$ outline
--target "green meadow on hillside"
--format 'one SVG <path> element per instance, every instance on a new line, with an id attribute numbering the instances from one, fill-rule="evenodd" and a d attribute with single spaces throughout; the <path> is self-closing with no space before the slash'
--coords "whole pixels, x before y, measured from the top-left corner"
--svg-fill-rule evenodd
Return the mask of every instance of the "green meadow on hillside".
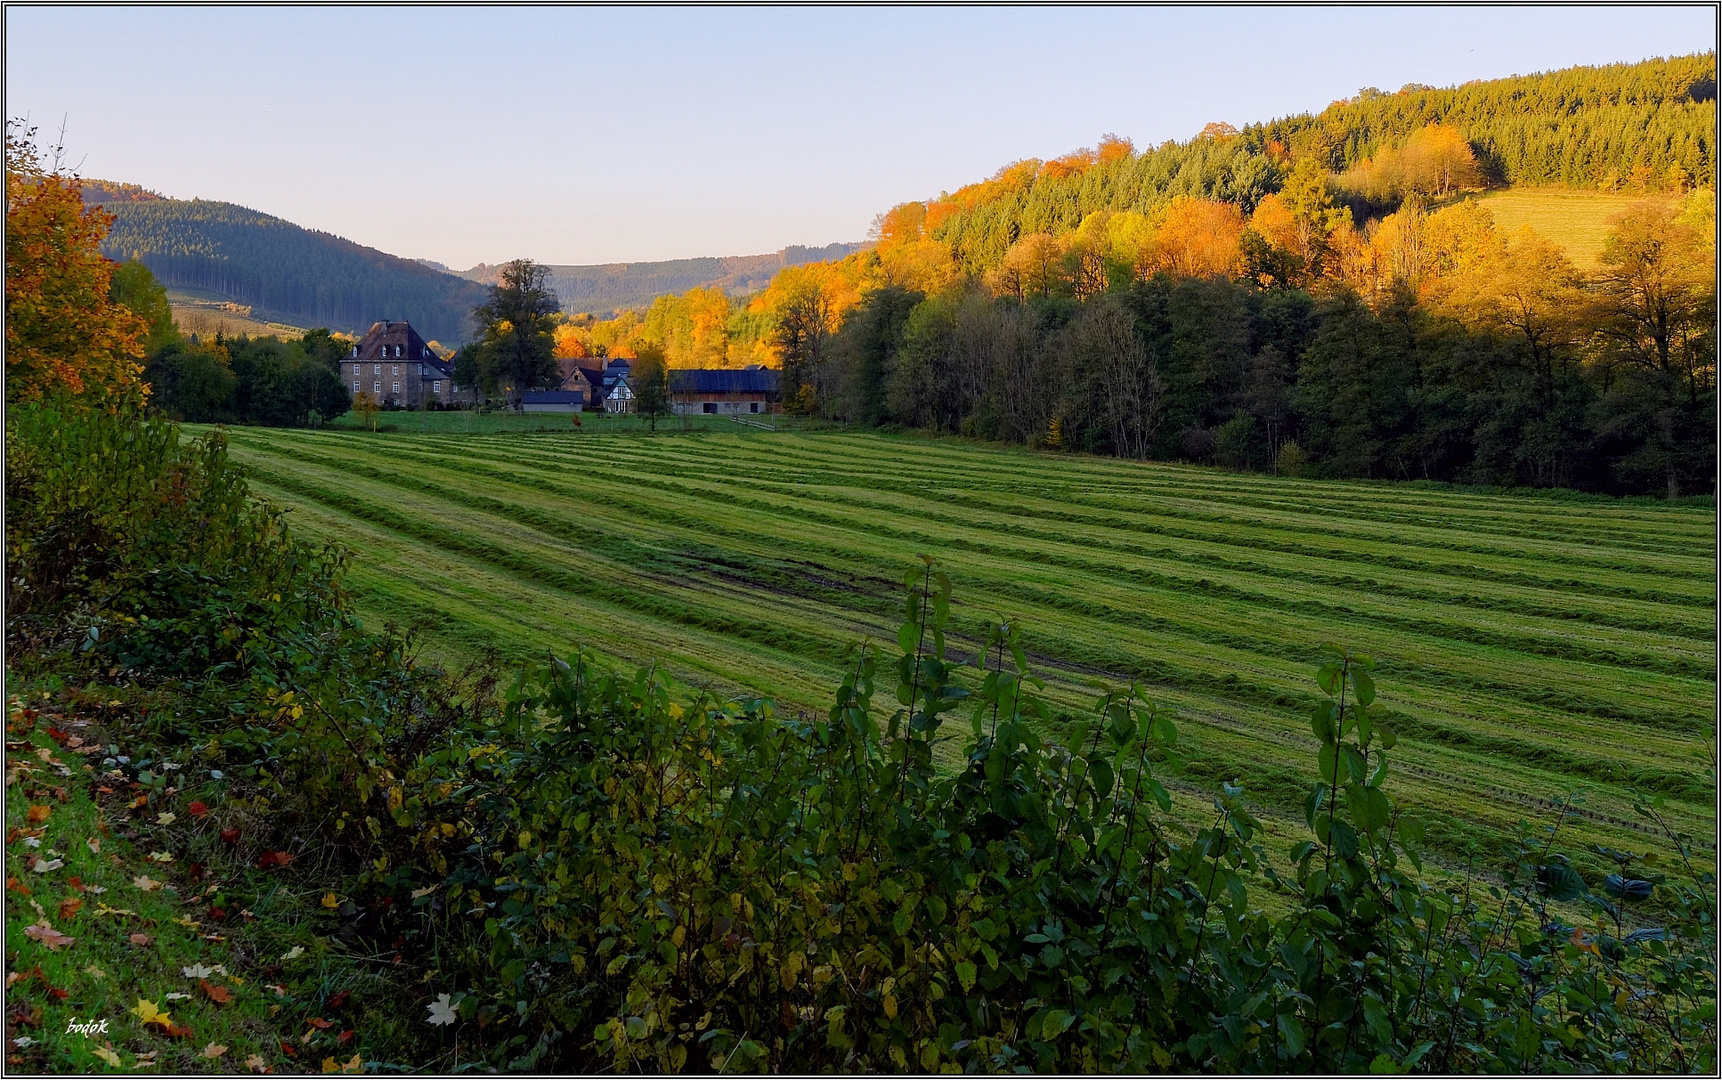
<path id="1" fill-rule="evenodd" d="M 955 583 L 954 648 L 966 655 L 994 616 L 1021 620 L 1035 667 L 1058 705 L 1077 715 L 1093 700 L 1092 679 L 1140 680 L 1178 713 L 1187 759 L 1180 785 L 1195 791 L 1237 779 L 1288 837 L 1300 812 L 1308 744 L 1308 670 L 1325 640 L 1374 654 L 1384 701 L 1400 715 L 1395 790 L 1435 815 L 1429 839 L 1450 854 L 1548 813 L 1546 798 L 1582 790 L 1583 810 L 1567 837 L 1572 844 L 1653 845 L 1631 808 L 1633 787 L 1664 796 L 1679 829 L 1714 836 L 1714 793 L 1701 776 L 1714 722 L 1714 507 L 1468 492 L 1415 486 L 1303 481 L 976 447 L 959 441 L 870 435 L 718 432 L 653 438 L 593 435 L 455 436 L 235 429 L 229 435 L 258 492 L 291 508 L 295 528 L 354 550 L 351 584 L 364 617 L 414 627 L 426 651 L 455 662 L 493 646 L 510 660 L 585 647 L 620 666 L 656 662 L 683 684 L 772 696 L 789 709 L 824 711 L 853 641 L 894 637 L 904 571 L 921 551 L 939 556 Z"/>
<path id="2" fill-rule="evenodd" d="M 1513 189 L 1486 193 L 1478 201 L 1492 212 L 1497 229 L 1510 234 L 1526 225 L 1561 248 L 1581 270 L 1597 270 L 1611 219 L 1631 206 L 1640 197 L 1628 194 L 1608 194 L 1570 190 Z"/>

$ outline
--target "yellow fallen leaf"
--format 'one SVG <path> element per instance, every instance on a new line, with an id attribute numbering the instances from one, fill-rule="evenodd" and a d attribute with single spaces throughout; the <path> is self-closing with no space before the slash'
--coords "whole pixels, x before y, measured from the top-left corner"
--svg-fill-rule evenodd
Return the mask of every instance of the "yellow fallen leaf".
<path id="1" fill-rule="evenodd" d="M 164 826 L 172 824 L 176 820 L 177 815 L 171 812 L 160 812 L 157 817 L 157 824 Z"/>
<path id="2" fill-rule="evenodd" d="M 86 844 L 89 850 L 94 854 L 99 854 L 101 849 L 101 841 L 99 837 L 93 837 L 86 840 Z"/>
<path id="3" fill-rule="evenodd" d="M 141 875 L 134 878 L 132 881 L 133 886 L 139 889 L 147 892 L 156 890 L 162 887 L 162 882 L 156 881 L 150 878 L 146 875 Z"/>
<path id="4" fill-rule="evenodd" d="M 204 1048 L 201 1056 L 208 1059 L 217 1059 L 224 1055 L 228 1050 L 228 1046 L 211 1043 Z"/>
<path id="5" fill-rule="evenodd" d="M 148 857 L 151 861 L 155 861 L 159 863 L 168 863 L 174 861 L 174 856 L 167 852 L 163 851 L 151 852 Z"/>
<path id="6" fill-rule="evenodd" d="M 134 916 L 137 912 L 127 909 L 119 909 L 110 907 L 104 903 L 99 902 L 95 911 L 96 916 L 108 915 L 119 916 Z"/>
<path id="7" fill-rule="evenodd" d="M 101 969 L 92 963 L 83 970 L 97 980 L 102 979 L 106 977 L 106 973 Z"/>
<path id="8" fill-rule="evenodd" d="M 341 1069 L 342 1073 L 357 1074 L 364 1072 L 363 1062 L 359 1053 L 356 1052 L 350 1060 L 342 1065 Z"/>
<path id="9" fill-rule="evenodd" d="M 145 1025 L 155 1024 L 164 1028 L 172 1027 L 170 1013 L 161 1011 L 154 1003 L 140 997 L 136 1007 L 128 1011 L 138 1016 L 141 1022 Z"/>
<path id="10" fill-rule="evenodd" d="M 340 1071 L 340 1066 L 333 1057 L 327 1057 L 323 1060 L 321 1071 L 326 1074 Z"/>
<path id="11" fill-rule="evenodd" d="M 178 924 L 190 928 L 195 929 L 199 928 L 201 924 L 194 920 L 182 916 L 174 919 L 173 921 Z"/>
<path id="12" fill-rule="evenodd" d="M 255 1069 L 262 1070 L 267 1068 L 267 1064 L 263 1058 L 259 1055 L 254 1054 L 245 1059 L 244 1066 L 249 1069 Z"/>
<path id="13" fill-rule="evenodd" d="M 324 908 L 331 909 L 336 909 L 339 905 L 339 900 L 333 892 L 327 892 L 321 900 L 321 904 Z"/>
<path id="14" fill-rule="evenodd" d="M 96 1057 L 110 1065 L 117 1068 L 122 1067 L 123 1063 L 118 1054 L 108 1044 L 93 1051 Z"/>

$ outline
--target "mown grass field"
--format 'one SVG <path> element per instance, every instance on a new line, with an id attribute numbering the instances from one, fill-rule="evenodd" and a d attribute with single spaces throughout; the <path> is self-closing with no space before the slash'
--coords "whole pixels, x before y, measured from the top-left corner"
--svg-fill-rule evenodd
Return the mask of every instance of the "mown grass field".
<path id="1" fill-rule="evenodd" d="M 1660 847 L 1632 809 L 1631 788 L 1662 796 L 1673 825 L 1703 838 L 1703 859 L 1714 862 L 1715 789 L 1704 776 L 1715 718 L 1715 514 L 1713 506 L 1473 493 L 1426 487 L 1302 481 L 998 449 L 912 436 L 715 431 L 652 437 L 581 434 L 458 436 L 233 429 L 231 443 L 261 494 L 291 508 L 296 529 L 354 550 L 353 584 L 362 615 L 415 628 L 428 650 L 454 661 L 493 645 L 511 660 L 584 646 L 621 665 L 657 661 L 682 684 L 773 696 L 788 708 L 823 712 L 853 641 L 894 642 L 903 575 L 920 551 L 938 556 L 956 584 L 954 648 L 966 656 L 994 614 L 1018 618 L 1054 705 L 1074 717 L 1093 702 L 1089 680 L 1141 681 L 1177 713 L 1185 759 L 1181 805 L 1194 821 L 1208 806 L 1200 791 L 1240 780 L 1263 809 L 1278 853 L 1297 830 L 1315 756 L 1307 719 L 1319 644 L 1332 640 L 1376 657 L 1381 700 L 1399 715 L 1393 790 L 1429 814 L 1431 843 L 1457 862 L 1466 843 L 1555 818 L 1545 800 L 1583 789 L 1582 813 L 1565 826 L 1563 846 Z"/>
<path id="2" fill-rule="evenodd" d="M 1640 197 L 1628 194 L 1609 194 L 1569 190 L 1507 189 L 1484 194 L 1478 201 L 1492 212 L 1497 229 L 1509 234 L 1526 225 L 1561 248 L 1580 269 L 1589 271 L 1598 268 L 1611 218 L 1627 209 Z"/>

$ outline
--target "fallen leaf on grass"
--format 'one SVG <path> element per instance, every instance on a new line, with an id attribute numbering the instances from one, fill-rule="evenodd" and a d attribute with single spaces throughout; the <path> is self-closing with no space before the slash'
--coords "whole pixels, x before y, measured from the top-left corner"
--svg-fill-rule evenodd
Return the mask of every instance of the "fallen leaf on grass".
<path id="1" fill-rule="evenodd" d="M 199 985 L 210 999 L 218 1004 L 230 1004 L 233 1000 L 231 992 L 227 988 L 212 984 L 205 979 L 200 979 Z"/>
<path id="2" fill-rule="evenodd" d="M 101 841 L 99 837 L 93 837 L 86 840 L 86 845 L 93 854 L 99 854 L 101 847 Z"/>
<path id="3" fill-rule="evenodd" d="M 318 1030 L 326 1030 L 334 1026 L 332 1022 L 318 1017 L 314 1017 L 307 1020 L 310 1025 Z"/>
<path id="4" fill-rule="evenodd" d="M 415 900 L 427 895 L 433 894 L 437 891 L 435 886 L 422 888 L 413 890 L 411 894 L 411 899 Z"/>
<path id="5" fill-rule="evenodd" d="M 97 1058 L 116 1068 L 122 1067 L 123 1063 L 118 1054 L 111 1047 L 110 1043 L 92 1051 Z"/>
<path id="6" fill-rule="evenodd" d="M 167 1000 L 171 1001 L 186 1000 L 190 1000 L 192 996 L 188 993 L 178 992 L 168 992 L 165 996 Z"/>
<path id="7" fill-rule="evenodd" d="M 136 809 L 146 806 L 148 802 L 148 795 L 144 794 L 137 797 L 128 804 L 128 809 Z"/>
<path id="8" fill-rule="evenodd" d="M 453 1008 L 450 994 L 444 993 L 428 1006 L 429 1012 L 428 1023 L 434 1026 L 454 1024 L 459 1018 Z"/>
<path id="9" fill-rule="evenodd" d="M 163 826 L 171 825 L 177 819 L 177 815 L 171 812 L 160 812 L 157 817 L 157 824 Z"/>
<path id="10" fill-rule="evenodd" d="M 80 876 L 74 875 L 69 880 L 66 885 L 77 892 L 81 893 L 85 891 L 86 887 L 81 881 Z"/>
<path id="11" fill-rule="evenodd" d="M 174 861 L 174 856 L 168 852 L 162 851 L 157 851 L 150 854 L 147 859 L 161 863 L 168 863 Z"/>
<path id="12" fill-rule="evenodd" d="M 162 887 L 162 882 L 156 881 L 150 878 L 146 875 L 140 875 L 132 880 L 133 886 L 139 889 L 147 892 L 156 890 Z"/>
<path id="13" fill-rule="evenodd" d="M 296 1057 L 298 1053 L 297 1049 L 292 1046 L 291 1043 L 285 1040 L 278 1040 L 279 1048 L 290 1057 Z"/>
<path id="14" fill-rule="evenodd" d="M 280 960 L 289 961 L 296 959 L 304 954 L 304 950 L 302 946 L 294 946 L 281 956 Z"/>
<path id="15" fill-rule="evenodd" d="M 328 909 L 335 909 L 339 907 L 339 900 L 333 892 L 327 892 L 321 900 L 321 906 Z"/>
<path id="16" fill-rule="evenodd" d="M 209 811 L 208 807 L 201 801 L 194 801 L 187 807 L 187 811 L 195 817 L 200 818 L 204 817 Z"/>
<path id="17" fill-rule="evenodd" d="M 163 1034 L 172 1038 L 187 1038 L 193 1036 L 193 1031 L 188 1027 L 176 1024 L 170 1024 L 163 1030 Z"/>
<path id="18" fill-rule="evenodd" d="M 63 867 L 65 864 L 63 859 L 57 858 L 51 861 L 36 860 L 32 868 L 35 873 L 42 874 L 48 873 Z"/>
<path id="19" fill-rule="evenodd" d="M 267 868 L 271 866 L 285 866 L 292 860 L 293 855 L 284 851 L 266 851 L 258 860 L 257 865 L 261 868 Z"/>
<path id="20" fill-rule="evenodd" d="M 331 1009 L 339 1009 L 345 1007 L 349 1000 L 351 995 L 350 991 L 343 990 L 331 996 L 328 1000 L 328 1004 Z"/>
<path id="21" fill-rule="evenodd" d="M 27 896 L 31 894 L 28 887 L 22 884 L 17 877 L 12 876 L 8 876 L 6 880 L 6 890 L 12 892 Z"/>
<path id="22" fill-rule="evenodd" d="M 110 907 L 104 903 L 98 901 L 95 913 L 98 916 L 110 915 L 117 916 L 134 916 L 138 913 L 129 909 L 120 909 Z"/>
<path id="23" fill-rule="evenodd" d="M 80 909 L 84 903 L 83 898 L 71 898 L 62 902 L 59 907 L 59 917 L 63 920 L 70 920 Z"/>
<path id="24" fill-rule="evenodd" d="M 228 1046 L 211 1043 L 205 1047 L 201 1053 L 201 1056 L 208 1059 L 216 1059 L 222 1057 L 228 1050 Z"/>
<path id="25" fill-rule="evenodd" d="M 26 936 L 36 940 L 47 947 L 51 951 L 57 951 L 63 946 L 71 946 L 75 939 L 61 933 L 45 923 L 29 925 L 25 930 Z"/>
<path id="26" fill-rule="evenodd" d="M 340 1033 L 337 1037 L 338 1044 L 345 1044 L 351 1041 L 355 1034 L 353 1030 L 349 1029 Z"/>
<path id="27" fill-rule="evenodd" d="M 154 1024 L 166 1029 L 172 1026 L 171 1015 L 167 1012 L 161 1011 L 153 1002 L 140 997 L 136 1006 L 128 1011 L 139 1017 L 142 1024 L 146 1026 Z"/>
<path id="28" fill-rule="evenodd" d="M 90 975 L 95 979 L 100 980 L 106 978 L 106 973 L 96 965 L 92 964 L 84 968 L 84 972 Z"/>
<path id="29" fill-rule="evenodd" d="M 222 842 L 231 845 L 237 844 L 240 838 L 241 832 L 239 828 L 235 827 L 221 830 L 219 837 Z"/>
<path id="30" fill-rule="evenodd" d="M 176 917 L 173 921 L 177 924 L 193 929 L 199 928 L 201 924 L 194 920 L 182 916 Z"/>
<path id="31" fill-rule="evenodd" d="M 28 821 L 32 824 L 38 824 L 48 820 L 52 813 L 52 808 L 44 804 L 38 804 L 29 806 L 27 815 Z"/>
<path id="32" fill-rule="evenodd" d="M 153 943 L 153 938 L 146 934 L 139 932 L 130 935 L 129 939 L 131 943 L 141 946 L 148 946 Z"/>
<path id="33" fill-rule="evenodd" d="M 260 1071 L 266 1071 L 268 1067 L 264 1059 L 259 1055 L 253 1054 L 246 1059 L 244 1066 L 249 1069 L 256 1069 Z"/>

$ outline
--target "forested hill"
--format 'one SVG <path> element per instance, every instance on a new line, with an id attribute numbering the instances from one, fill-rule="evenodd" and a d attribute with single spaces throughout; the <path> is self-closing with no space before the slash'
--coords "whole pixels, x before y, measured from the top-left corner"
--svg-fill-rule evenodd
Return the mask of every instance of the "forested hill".
<path id="1" fill-rule="evenodd" d="M 210 290 L 252 307 L 259 317 L 300 326 L 320 326 L 361 333 L 379 319 L 409 320 L 424 337 L 452 345 L 467 340 L 469 312 L 486 297 L 486 289 L 478 283 L 234 204 L 214 201 L 149 198 L 133 201 L 101 199 L 117 219 L 102 246 L 103 254 L 122 260 L 136 256 L 167 285 Z M 97 190 L 124 187 L 107 183 Z"/>
<path id="2" fill-rule="evenodd" d="M 551 265 L 552 283 L 565 312 L 606 315 L 615 310 L 647 307 L 660 296 L 682 293 L 694 288 L 716 288 L 730 295 L 755 292 L 766 287 L 774 273 L 785 267 L 842 258 L 863 246 L 858 243 L 835 243 L 821 247 L 791 246 L 767 255 L 697 258 L 665 261 L 587 265 Z M 481 264 L 460 274 L 465 278 L 487 284 L 493 280 L 498 268 Z"/>
<path id="3" fill-rule="evenodd" d="M 1675 167 L 1693 184 L 1715 184 L 1716 57 L 1709 54 L 1513 77 L 1439 89 L 1412 84 L 1390 93 L 1369 88 L 1314 115 L 1302 114 L 1238 129 L 1218 122 L 1187 143 L 1172 142 L 1138 153 L 1121 139 L 1050 161 L 1027 160 L 1000 170 L 994 177 L 932 200 L 924 207 L 927 234 L 951 245 L 962 268 L 976 273 L 996 264 L 1018 236 L 1041 232 L 1060 235 L 1076 228 L 1088 214 L 1101 210 L 1151 213 L 1180 196 L 1236 202 L 1247 215 L 1263 196 L 1278 189 L 1293 161 L 1311 157 L 1340 176 L 1382 151 L 1397 148 L 1426 125 L 1440 123 L 1457 129 L 1474 151 L 1487 183 L 1562 186 L 1592 190 L 1664 190 Z"/>

